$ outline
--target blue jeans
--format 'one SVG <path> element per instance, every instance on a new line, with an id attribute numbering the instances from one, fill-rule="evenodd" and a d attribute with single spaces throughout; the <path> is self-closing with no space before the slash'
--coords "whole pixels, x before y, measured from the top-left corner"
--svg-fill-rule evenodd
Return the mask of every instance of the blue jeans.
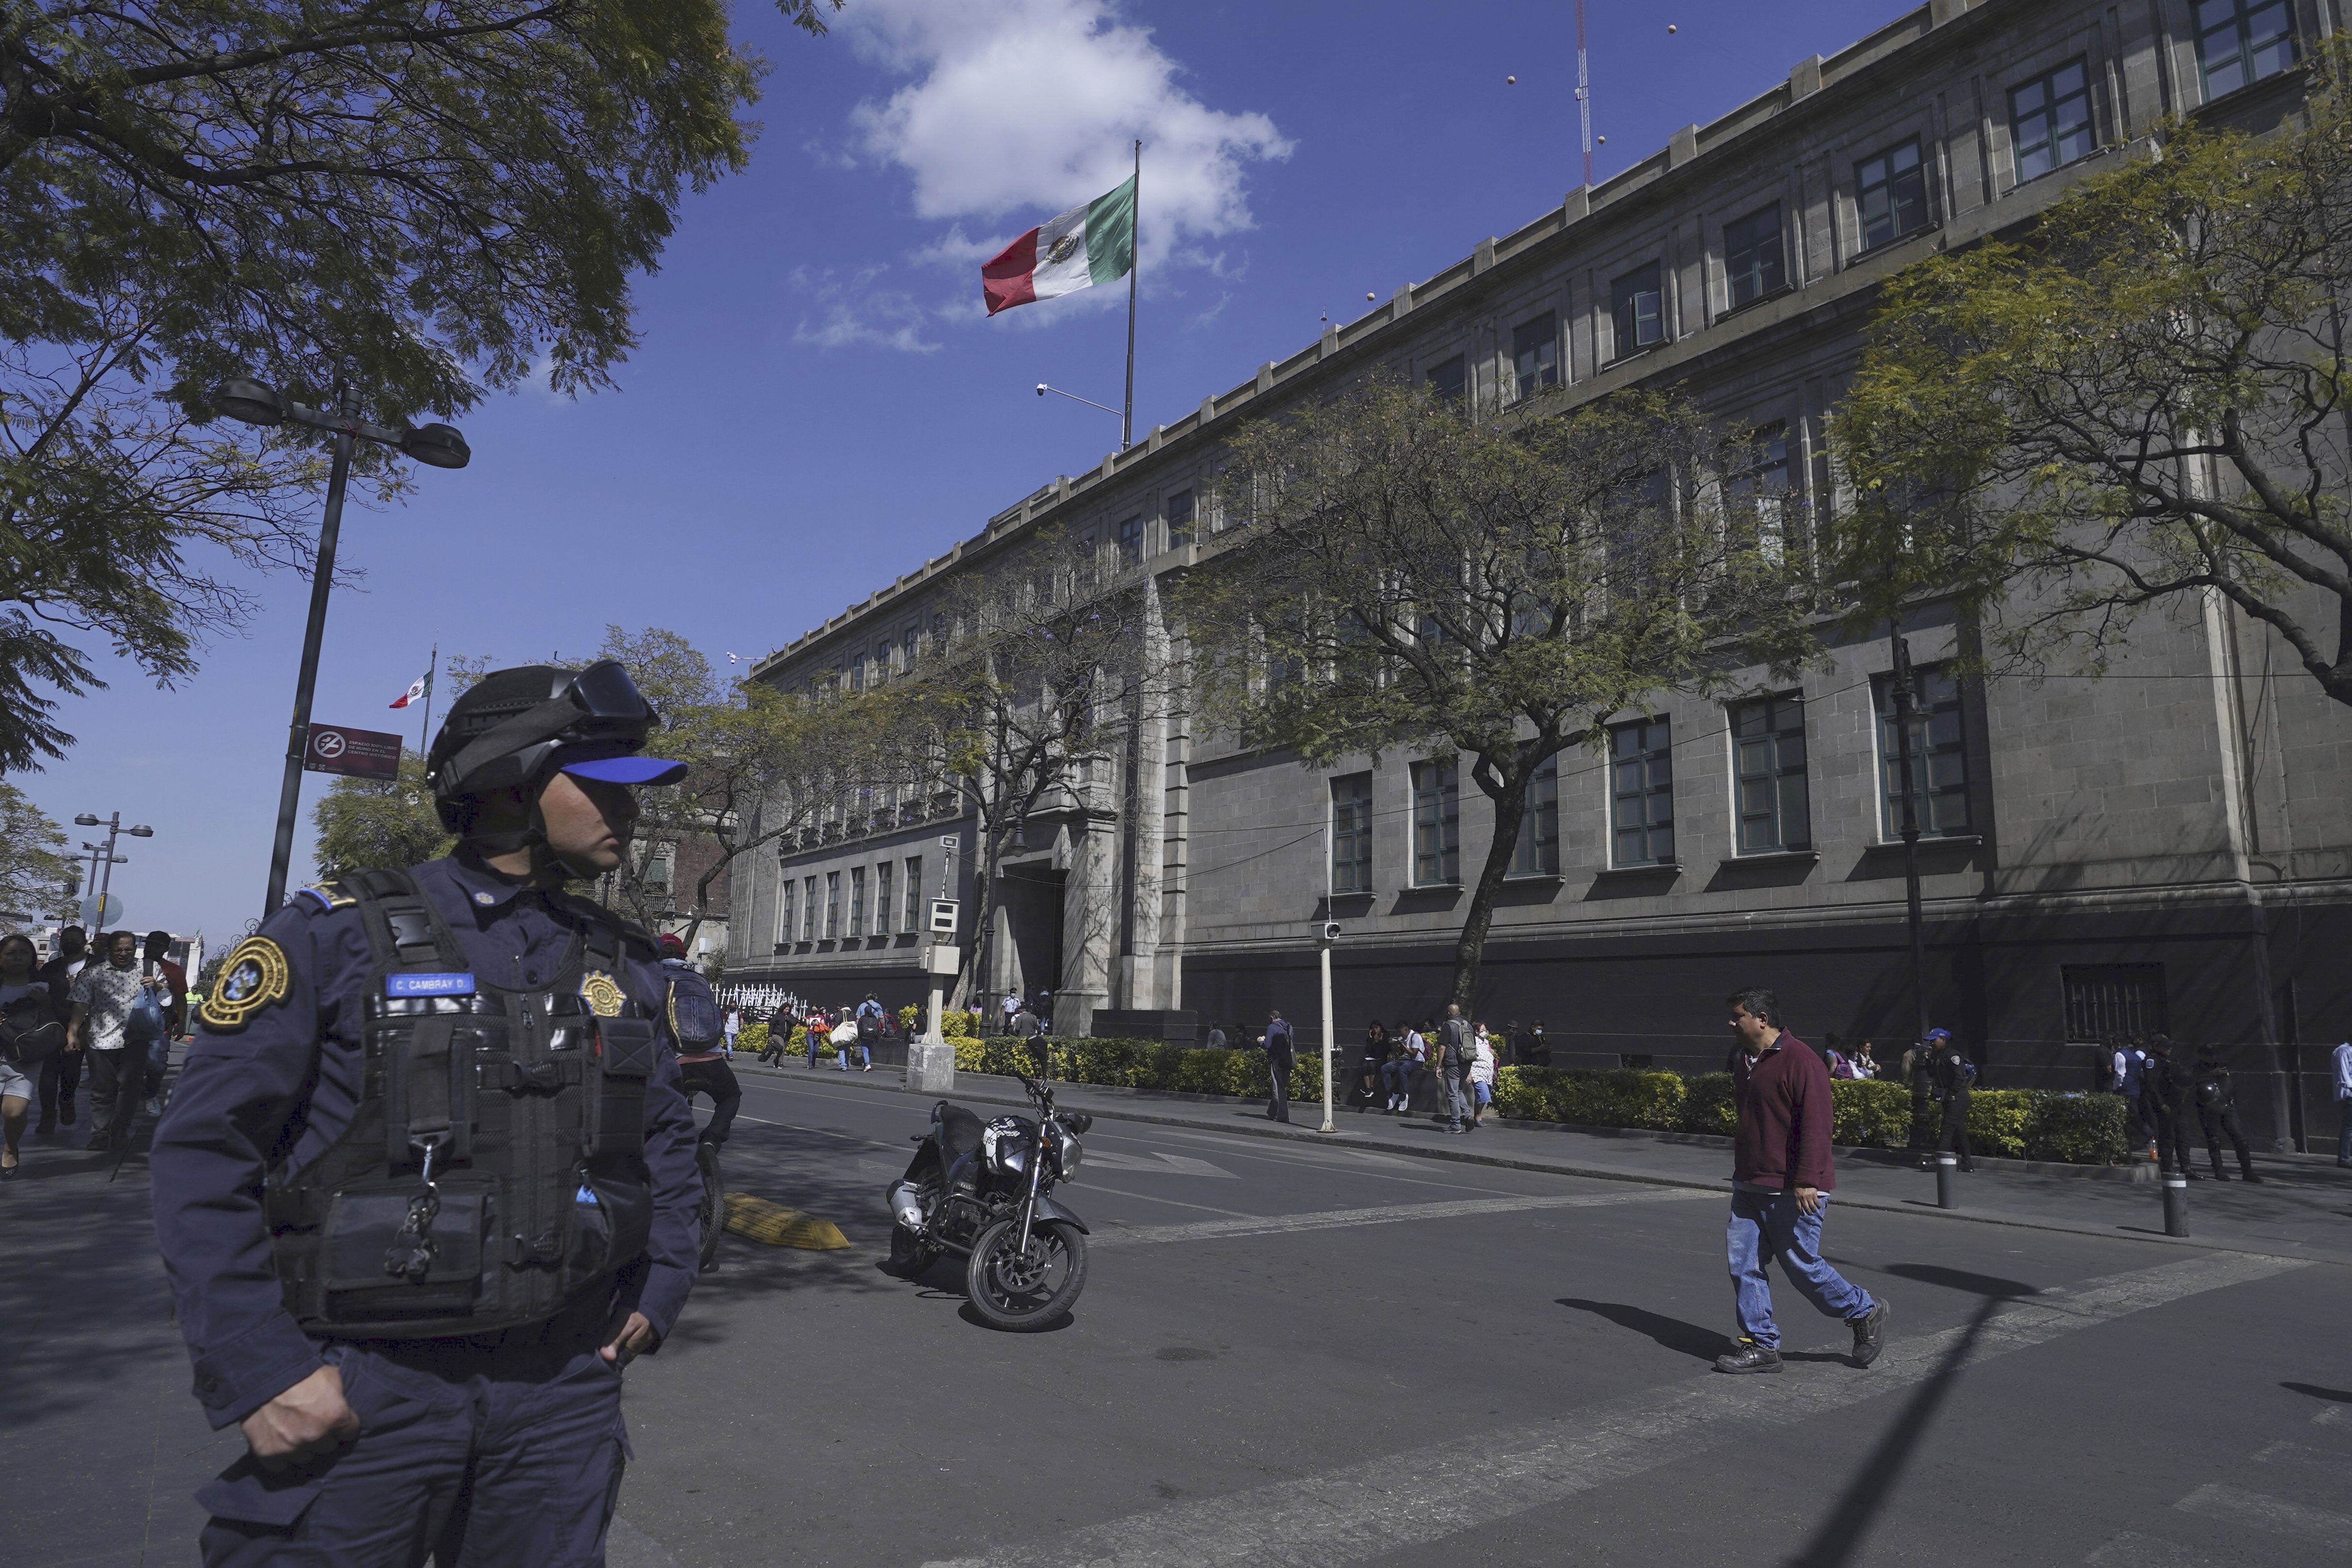
<path id="1" fill-rule="evenodd" d="M 837 1061 L 842 1071 L 848 1071 L 848 1059 L 849 1052 L 853 1047 L 859 1053 L 862 1064 L 866 1067 L 871 1066 L 870 1051 L 862 1042 L 851 1047 L 843 1047 L 836 1049 Z"/>
<path id="2" fill-rule="evenodd" d="M 1742 1333 L 1764 1348 L 1777 1349 L 1780 1343 L 1767 1267 L 1776 1255 L 1790 1283 L 1822 1313 L 1851 1321 L 1867 1315 L 1876 1304 L 1866 1291 L 1846 1280 L 1820 1256 L 1819 1244 L 1828 1194 L 1810 1216 L 1801 1213 L 1794 1193 L 1769 1194 L 1735 1188 L 1727 1233 L 1727 1263 L 1735 1289 L 1737 1312 Z"/>

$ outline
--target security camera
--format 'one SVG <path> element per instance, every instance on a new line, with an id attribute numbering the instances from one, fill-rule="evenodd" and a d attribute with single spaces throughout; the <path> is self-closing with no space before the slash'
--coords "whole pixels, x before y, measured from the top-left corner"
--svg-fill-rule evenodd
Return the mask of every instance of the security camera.
<path id="1" fill-rule="evenodd" d="M 1047 392 L 1049 388 L 1047 384 L 1041 383 L 1036 385 L 1036 395 L 1042 398 Z"/>
<path id="2" fill-rule="evenodd" d="M 1341 923 L 1335 921 L 1326 921 L 1315 923 L 1315 938 L 1318 944 L 1326 946 L 1336 945 L 1340 937 L 1342 930 Z"/>

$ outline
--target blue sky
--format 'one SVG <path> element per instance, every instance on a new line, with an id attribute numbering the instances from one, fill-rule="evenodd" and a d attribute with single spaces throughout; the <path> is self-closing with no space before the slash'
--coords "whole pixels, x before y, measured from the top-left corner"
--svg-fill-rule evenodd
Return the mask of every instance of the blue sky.
<path id="1" fill-rule="evenodd" d="M 983 318 L 977 268 L 1011 236 L 1124 179 L 1129 138 L 1144 138 L 1137 429 L 1175 418 L 1364 308 L 1555 205 L 1579 180 L 1573 5 L 1474 0 L 1176 5 L 1152 0 L 851 0 L 830 38 L 811 41 L 750 0 L 738 0 L 738 34 L 772 62 L 749 171 L 688 202 L 661 272 L 638 287 L 640 345 L 614 391 L 575 403 L 535 388 L 491 399 L 462 421 L 475 460 L 462 472 L 424 471 L 404 505 L 346 513 L 343 555 L 367 580 L 332 603 L 314 714 L 320 721 L 396 730 L 388 704 L 441 648 L 514 662 L 592 648 L 607 623 L 678 630 L 716 658 L 764 654 L 947 546 L 1022 496 L 1117 447 L 1115 417 L 1031 391 L 1040 379 L 1116 405 L 1123 370 L 1124 289 L 1101 289 Z M 131 924 L 234 936 L 259 911 L 308 586 L 284 577 L 261 584 L 262 611 L 242 635 L 214 643 L 196 679 L 161 693 L 129 668 L 109 667 L 112 688 L 61 710 L 80 743 L 68 760 L 13 780 L 61 823 L 83 810 L 154 826 L 114 877 Z M 1816 0 L 1799 7 L 1592 0 L 1589 18 L 1601 179 L 1775 83 L 1803 55 L 1833 51 L 1900 14 L 1891 0 Z M 306 871 L 311 775 L 294 871 Z"/>

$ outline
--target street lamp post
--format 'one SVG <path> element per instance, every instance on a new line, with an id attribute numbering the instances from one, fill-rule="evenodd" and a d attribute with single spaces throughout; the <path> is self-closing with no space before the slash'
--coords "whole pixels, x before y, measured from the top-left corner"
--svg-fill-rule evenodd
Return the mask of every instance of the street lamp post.
<path id="1" fill-rule="evenodd" d="M 1895 620 L 1889 621 L 1894 666 L 1892 697 L 1895 716 L 1898 781 L 1901 796 L 1899 833 L 1905 847 L 1906 913 L 1912 988 L 1915 1005 L 1915 1040 L 1925 1041 L 1929 1026 L 1926 988 L 1921 881 L 1918 847 L 1921 832 L 1916 812 L 1913 741 L 1916 696 L 1914 673 L 1906 641 Z"/>
<path id="2" fill-rule="evenodd" d="M 349 472 L 357 438 L 366 438 L 430 466 L 453 469 L 467 466 L 471 453 L 460 433 L 444 423 L 394 429 L 358 419 L 356 395 L 338 382 L 334 411 L 310 407 L 290 400 L 274 387 L 250 378 L 233 378 L 214 390 L 213 405 L 222 415 L 263 427 L 292 423 L 332 433 L 333 460 L 317 553 L 263 916 L 264 920 L 283 902 L 298 812 L 303 758 Z"/>
<path id="3" fill-rule="evenodd" d="M 123 836 L 151 837 L 154 834 L 152 826 L 142 825 L 124 826 L 118 810 L 104 820 L 90 813 L 80 814 L 74 819 L 77 826 L 107 827 L 109 831 L 104 847 L 85 843 L 84 847 L 92 851 L 94 888 L 97 912 L 93 919 L 92 947 L 96 946 L 96 936 L 105 930 L 107 920 L 107 901 L 110 889 L 111 870 L 115 865 L 128 863 L 127 858 L 114 855 L 117 839 Z"/>

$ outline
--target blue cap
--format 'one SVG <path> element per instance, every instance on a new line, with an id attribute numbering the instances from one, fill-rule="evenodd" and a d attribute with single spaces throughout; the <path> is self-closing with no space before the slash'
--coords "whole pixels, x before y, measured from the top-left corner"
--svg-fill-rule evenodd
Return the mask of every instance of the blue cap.
<path id="1" fill-rule="evenodd" d="M 1933 1039 L 1941 1038 L 1948 1039 L 1952 1037 L 1949 1030 L 1938 1027 L 1929 1029 L 1925 1038 Z"/>
<path id="2" fill-rule="evenodd" d="M 583 778 L 627 785 L 656 785 L 675 783 L 688 772 L 688 763 L 625 752 L 617 754 L 558 761 L 558 770 Z"/>

